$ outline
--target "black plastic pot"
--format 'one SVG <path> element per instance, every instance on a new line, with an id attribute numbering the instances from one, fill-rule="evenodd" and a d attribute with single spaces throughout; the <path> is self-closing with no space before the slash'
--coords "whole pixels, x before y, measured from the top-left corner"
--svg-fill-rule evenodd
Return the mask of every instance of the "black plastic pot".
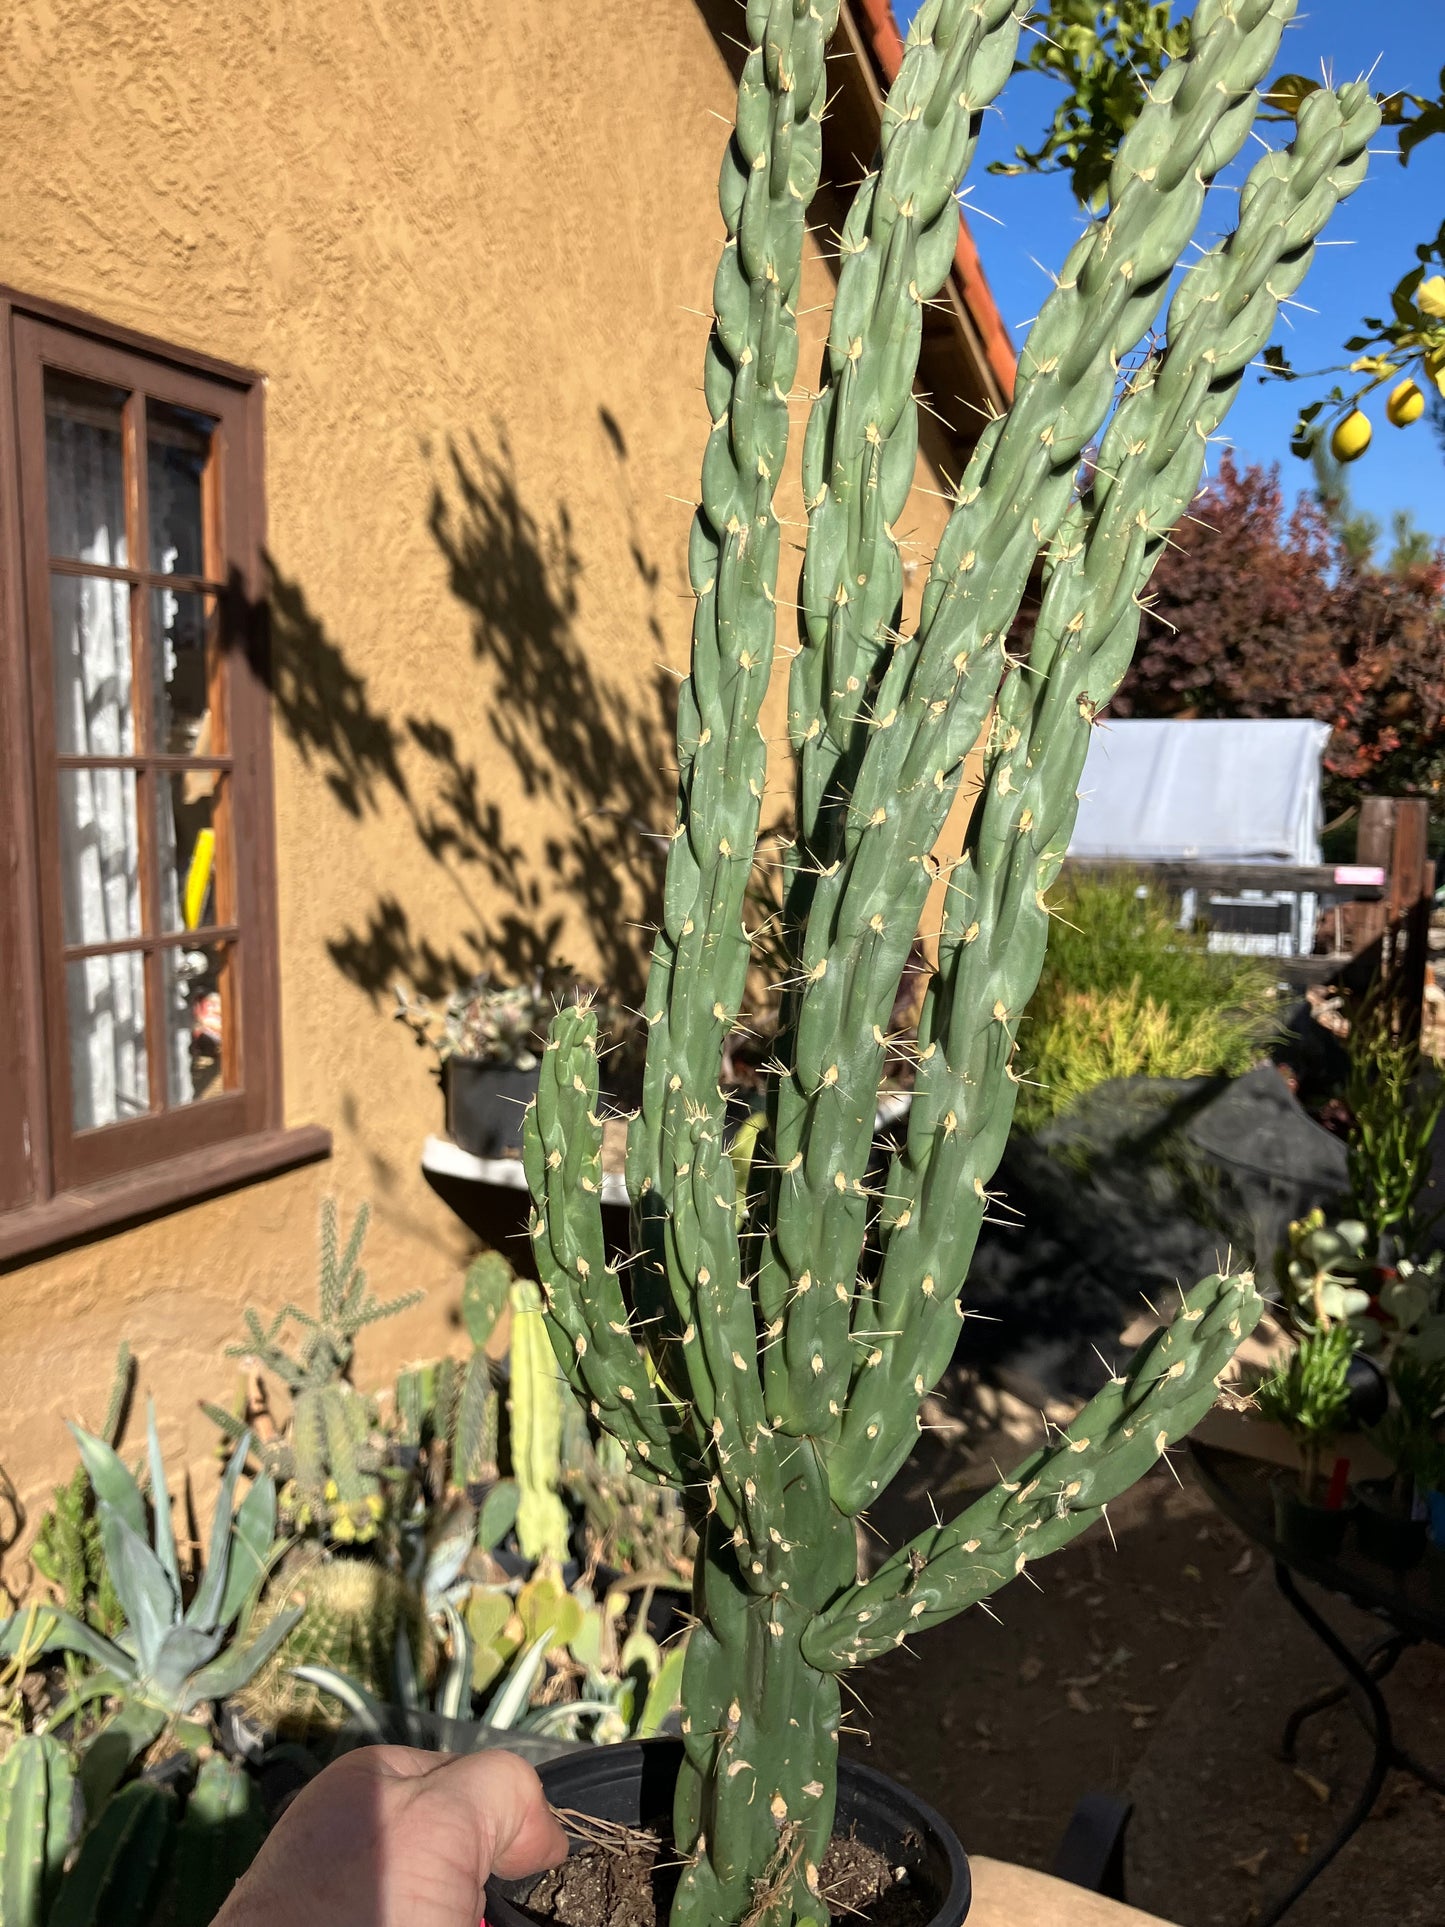
<path id="1" fill-rule="evenodd" d="M 1275 1535 L 1283 1555 L 1308 1560 L 1329 1560 L 1340 1554 L 1354 1509 L 1350 1504 L 1334 1509 L 1319 1506 L 1304 1500 L 1293 1485 L 1282 1479 L 1273 1484 Z"/>
<path id="2" fill-rule="evenodd" d="M 1389 1389 L 1386 1375 L 1377 1361 L 1364 1352 L 1356 1351 L 1350 1358 L 1346 1374 L 1346 1388 L 1348 1395 L 1347 1418 L 1350 1429 L 1367 1429 L 1379 1423 L 1385 1417 L 1389 1401 Z"/>
<path id="3" fill-rule="evenodd" d="M 537 1066 L 527 1070 L 455 1054 L 446 1060 L 444 1068 L 447 1132 L 461 1150 L 483 1159 L 518 1155 L 521 1151 L 524 1110 L 537 1093 L 539 1072 Z"/>
<path id="4" fill-rule="evenodd" d="M 884 1853 L 893 1867 L 904 1866 L 929 1901 L 928 1927 L 961 1927 L 969 1910 L 971 1887 L 967 1860 L 959 1840 L 939 1814 L 912 1793 L 872 1769 L 845 1760 L 840 1763 L 835 1828 Z M 540 1771 L 546 1795 L 553 1806 L 576 1809 L 594 1818 L 670 1832 L 674 1789 L 684 1750 L 679 1740 L 658 1739 L 593 1748 L 543 1766 Z M 486 1927 L 534 1927 L 538 1917 L 523 1910 L 535 1881 L 487 1883 Z"/>
<path id="5" fill-rule="evenodd" d="M 1425 1555 L 1428 1537 L 1428 1520 L 1405 1517 L 1387 1503 L 1385 1491 L 1373 1486 L 1359 1488 L 1356 1515 L 1356 1543 L 1364 1556 L 1394 1571 L 1404 1571 L 1418 1565 Z"/>

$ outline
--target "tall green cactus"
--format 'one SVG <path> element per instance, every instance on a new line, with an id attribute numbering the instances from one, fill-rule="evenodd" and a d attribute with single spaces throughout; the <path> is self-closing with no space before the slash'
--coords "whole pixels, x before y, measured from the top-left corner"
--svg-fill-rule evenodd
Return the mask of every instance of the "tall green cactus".
<path id="1" fill-rule="evenodd" d="M 54 1737 L 30 1734 L 19 1738 L 0 1762 L 0 1927 L 42 1927 L 61 1882 L 67 1853 L 78 1827 L 80 1803 L 68 1752 Z"/>
<path id="2" fill-rule="evenodd" d="M 1201 1417 L 1260 1304 L 1249 1277 L 1210 1277 L 1066 1431 L 965 1512 L 856 1580 L 853 1520 L 895 1474 L 917 1437 L 920 1405 L 955 1351 L 961 1289 L 1013 1113 L 1017 1024 L 1036 986 L 1091 726 L 1128 666 L 1150 569 L 1201 480 L 1205 451 L 1337 202 L 1358 184 L 1378 116 L 1363 84 L 1310 96 L 1288 149 L 1261 157 L 1240 193 L 1235 231 L 1186 270 L 1155 333 L 1213 177 L 1241 152 L 1294 0 L 1200 0 L 1189 57 L 1168 67 L 1114 161 L 1108 211 L 1081 235 L 1025 343 L 1012 407 L 985 428 L 955 497 L 913 633 L 904 635 L 894 527 L 913 475 L 919 311 L 946 276 L 957 232 L 956 189 L 980 114 L 1009 71 L 1027 0 L 924 0 L 885 111 L 882 150 L 847 219 L 824 373 L 803 446 L 809 528 L 788 717 L 798 782 L 784 921 L 792 966 L 767 1125 L 741 1175 L 723 1147 L 722 1041 L 737 1017 L 748 959 L 740 909 L 756 841 L 764 754 L 757 724 L 775 643 L 776 486 L 786 440 L 803 217 L 817 174 L 824 49 L 837 10 L 820 0 L 749 0 L 749 54 L 720 192 L 727 228 L 704 378 L 712 423 L 689 559 L 696 600 L 691 673 L 679 701 L 679 806 L 646 1005 L 649 1047 L 642 1108 L 628 1139 L 639 1254 L 625 1284 L 603 1245 L 595 1021 L 570 1007 L 553 1022 L 524 1144 L 537 1259 L 557 1361 L 638 1473 L 681 1490 L 700 1538 L 675 1828 L 685 1858 L 673 1927 L 783 1927 L 828 1915 L 817 1874 L 833 1823 L 840 1672 L 982 1599 L 1083 1528 Z M 924 1003 L 908 1136 L 880 1187 L 866 1182 L 888 1024 L 967 756 L 981 743 L 985 782 L 947 884 L 938 964 Z M 1043 602 L 1022 662 L 1007 648 L 1029 578 L 1043 560 Z"/>
<path id="3" fill-rule="evenodd" d="M 560 1566 L 569 1554 L 569 1521 L 560 1493 L 562 1421 L 562 1390 L 535 1286 L 523 1280 L 511 1286 L 512 1316 L 509 1401 L 511 1457 L 519 1493 L 515 1528 L 522 1552 L 531 1561 L 551 1560 Z"/>

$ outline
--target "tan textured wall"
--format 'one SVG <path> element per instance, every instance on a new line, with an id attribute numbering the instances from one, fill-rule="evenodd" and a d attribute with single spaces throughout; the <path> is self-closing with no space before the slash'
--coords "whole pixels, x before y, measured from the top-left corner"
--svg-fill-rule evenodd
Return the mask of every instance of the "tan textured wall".
<path id="1" fill-rule="evenodd" d="M 210 1440 L 194 1399 L 228 1383 L 219 1355 L 245 1305 L 311 1292 L 318 1198 L 375 1202 L 369 1269 L 383 1292 L 426 1285 L 428 1304 L 386 1333 L 393 1356 L 444 1344 L 467 1234 L 422 1181 L 417 1158 L 440 1107 L 423 1058 L 388 1013 L 392 980 L 422 980 L 490 945 L 517 961 L 540 929 L 585 967 L 614 955 L 630 905 L 609 880 L 643 877 L 652 860 L 633 825 L 664 821 L 656 663 L 686 661 L 685 530 L 704 428 L 699 369 L 719 226 L 714 185 L 732 84 L 715 36 L 693 0 L 622 10 L 601 0 L 502 0 L 461 8 L 414 0 L 197 7 L 188 0 L 13 0 L 0 23 L 0 279 L 264 372 L 267 380 L 267 476 L 277 649 L 277 800 L 288 1119 L 332 1128 L 335 1159 L 22 1269 L 0 1283 L 0 1348 L 10 1391 L 0 1418 L 0 1458 L 31 1505 L 67 1460 L 63 1415 L 97 1415 L 117 1339 L 131 1339 L 172 1443 L 197 1460 Z M 827 301 L 828 269 L 813 255 L 802 307 Z M 811 379 L 823 317 L 814 313 L 801 368 Z M 938 523 L 938 503 L 919 496 L 916 533 Z M 374 1346 L 363 1370 L 378 1376 L 392 1361 Z"/>

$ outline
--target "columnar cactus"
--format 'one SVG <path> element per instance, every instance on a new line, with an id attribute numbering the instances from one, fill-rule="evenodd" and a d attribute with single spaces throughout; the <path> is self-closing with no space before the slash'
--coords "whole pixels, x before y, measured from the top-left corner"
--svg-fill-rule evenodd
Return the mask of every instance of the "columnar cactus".
<path id="1" fill-rule="evenodd" d="M 551 1560 L 560 1566 L 569 1556 L 569 1521 L 559 1490 L 562 1429 L 561 1392 L 536 1286 L 521 1280 L 510 1287 L 512 1312 L 509 1405 L 511 1459 L 519 1493 L 516 1515 L 516 1535 L 523 1553 L 530 1561 Z"/>
<path id="2" fill-rule="evenodd" d="M 1150 569 L 1201 479 L 1205 451 L 1338 200 L 1360 182 L 1377 114 L 1362 84 L 1310 96 L 1289 149 L 1261 157 L 1240 194 L 1235 232 L 1189 267 L 1154 333 L 1211 180 L 1242 149 L 1294 0 L 1200 0 L 1189 57 L 1168 67 L 1114 162 L 1108 211 L 1077 242 L 1024 347 L 1013 406 L 985 429 L 957 492 L 912 634 L 903 634 L 895 522 L 913 476 L 919 311 L 946 276 L 957 233 L 956 189 L 980 114 L 1009 71 L 1027 0 L 924 0 L 885 110 L 882 153 L 849 214 L 822 383 L 803 446 L 809 527 L 788 717 L 798 782 L 784 921 L 793 962 L 768 1117 L 741 1185 L 723 1142 L 722 1043 L 738 1017 L 749 957 L 740 911 L 756 841 L 765 751 L 757 723 L 774 651 L 777 523 L 772 500 L 785 456 L 804 213 L 817 173 L 824 49 L 838 10 L 822 0 L 749 0 L 747 59 L 720 191 L 727 228 L 704 378 L 712 422 L 689 558 L 696 603 L 691 673 L 679 701 L 679 804 L 646 1007 L 649 1061 L 627 1161 L 639 1250 L 626 1285 L 603 1248 L 596 1025 L 585 1009 L 565 1008 L 553 1023 L 525 1139 L 535 1248 L 558 1363 L 639 1473 L 682 1490 L 700 1538 L 675 1827 L 685 1861 L 673 1927 L 782 1927 L 827 1916 L 818 1874 L 833 1822 L 840 1673 L 977 1601 L 1081 1530 L 1201 1417 L 1260 1304 L 1249 1277 L 1212 1276 L 1183 1297 L 1177 1315 L 1057 1438 L 972 1507 L 856 1581 L 854 1520 L 896 1472 L 917 1438 L 920 1405 L 955 1351 L 961 1290 L 1014 1108 L 1016 1027 L 1037 982 L 1091 725 L 1128 666 Z M 931 883 L 946 870 L 944 930 L 922 1017 L 908 1138 L 875 1196 L 866 1182 L 890 1012 Z M 934 854 L 970 753 L 981 746 L 983 781 L 959 859 L 942 866 Z M 1007 649 L 1026 585 L 1042 558 L 1043 603 L 1022 662 Z"/>

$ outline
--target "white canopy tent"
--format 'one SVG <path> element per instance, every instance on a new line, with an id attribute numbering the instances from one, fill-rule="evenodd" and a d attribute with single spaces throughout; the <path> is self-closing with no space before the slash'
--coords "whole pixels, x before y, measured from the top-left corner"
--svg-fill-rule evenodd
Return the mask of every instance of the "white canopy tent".
<path id="1" fill-rule="evenodd" d="M 1284 893 L 1270 892 L 1267 873 L 1270 863 L 1319 864 L 1322 820 L 1321 761 L 1330 733 L 1328 724 L 1298 720 L 1118 720 L 1104 722 L 1093 732 L 1080 791 L 1080 806 L 1069 855 L 1141 864 L 1188 861 L 1260 865 L 1260 890 L 1242 894 L 1252 902 L 1285 901 Z M 1265 938 L 1217 931 L 1210 940 L 1220 947 L 1258 949 L 1268 954 L 1306 954 L 1313 947 L 1314 897 L 1288 897 L 1298 907 L 1289 931 Z"/>

